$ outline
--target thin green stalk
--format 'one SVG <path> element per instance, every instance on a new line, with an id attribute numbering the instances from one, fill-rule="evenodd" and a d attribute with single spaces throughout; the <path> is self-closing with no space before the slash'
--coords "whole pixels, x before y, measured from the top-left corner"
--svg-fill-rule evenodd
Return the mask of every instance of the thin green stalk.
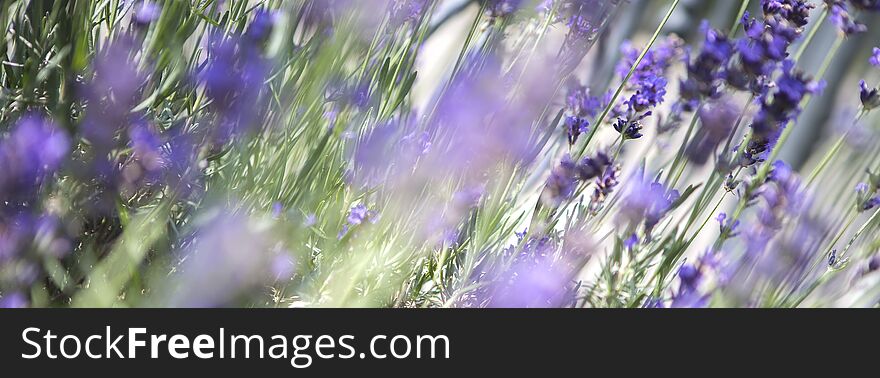
<path id="1" fill-rule="evenodd" d="M 841 136 L 830 150 L 826 154 L 818 165 L 814 169 L 811 173 L 807 181 L 806 185 L 811 186 L 817 178 L 827 166 L 836 156 L 838 154 L 850 133 L 863 117 L 866 113 L 866 111 L 863 107 L 859 112 L 855 118 L 850 128 Z"/>

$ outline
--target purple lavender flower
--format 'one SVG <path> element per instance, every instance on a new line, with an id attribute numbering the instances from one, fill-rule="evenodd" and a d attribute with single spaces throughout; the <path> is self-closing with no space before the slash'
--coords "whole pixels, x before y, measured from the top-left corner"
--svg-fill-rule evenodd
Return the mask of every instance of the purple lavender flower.
<path id="1" fill-rule="evenodd" d="M 392 0 L 389 4 L 389 16 L 390 22 L 394 25 L 400 25 L 420 19 L 427 10 L 433 0 Z"/>
<path id="2" fill-rule="evenodd" d="M 880 1 L 876 0 L 849 0 L 850 3 L 855 7 L 862 10 L 871 11 L 880 11 Z"/>
<path id="3" fill-rule="evenodd" d="M 571 72 L 578 66 L 595 42 L 598 36 L 619 9 L 622 1 L 618 0 L 563 0 L 559 10 L 564 17 L 569 30 L 565 38 L 560 56 L 560 74 L 564 76 Z"/>
<path id="4" fill-rule="evenodd" d="M 361 203 L 354 206 L 349 210 L 349 214 L 346 220 L 348 222 L 343 227 L 338 236 L 338 240 L 345 237 L 353 227 L 363 224 L 364 222 L 377 223 L 379 220 L 379 214 L 375 211 L 369 210 L 366 205 Z"/>
<path id="5" fill-rule="evenodd" d="M 35 115 L 27 115 L 18 121 L 8 138 L 0 142 L 0 169 L 3 173 L 0 178 L 0 213 L 16 212 L 23 207 L 30 207 L 36 199 L 42 185 L 48 176 L 54 173 L 60 168 L 70 149 L 70 142 L 66 134 L 51 122 Z"/>
<path id="6" fill-rule="evenodd" d="M 578 178 L 578 172 L 577 165 L 571 160 L 570 156 L 566 155 L 562 159 L 560 163 L 553 170 L 546 183 L 542 197 L 543 202 L 552 206 L 557 206 L 573 195 L 579 183 Z"/>
<path id="7" fill-rule="evenodd" d="M 679 283 L 679 289 L 673 294 L 671 307 L 676 308 L 688 308 L 705 307 L 708 303 L 709 296 L 701 293 L 699 287 L 704 277 L 700 267 L 690 264 L 685 264 L 680 267 L 678 273 Z"/>
<path id="8" fill-rule="evenodd" d="M 875 67 L 880 67 L 880 48 L 874 47 L 876 48 L 873 48 L 871 57 L 869 59 L 869 63 Z"/>
<path id="9" fill-rule="evenodd" d="M 700 127 L 695 134 L 692 140 L 685 151 L 688 158 L 693 163 L 702 165 L 706 163 L 721 143 L 725 141 L 733 131 L 733 128 L 739 113 L 739 109 L 731 101 L 724 99 L 719 99 L 708 103 L 701 108 L 698 115 L 700 120 Z"/>
<path id="10" fill-rule="evenodd" d="M 565 155 L 559 164 L 555 167 L 547 181 L 542 196 L 542 201 L 546 204 L 555 207 L 562 203 L 565 200 L 570 199 L 581 183 L 585 183 L 596 178 L 605 173 L 612 164 L 610 158 L 605 154 L 601 152 L 594 157 L 585 157 L 579 164 L 572 161 L 570 155 Z"/>
<path id="11" fill-rule="evenodd" d="M 685 111 L 692 111 L 700 101 L 706 98 L 716 98 L 720 81 L 724 76 L 723 68 L 727 66 L 734 52 L 733 45 L 724 34 L 714 29 L 710 28 L 707 21 L 703 21 L 701 28 L 705 35 L 703 47 L 699 54 L 691 61 L 689 52 L 686 57 L 688 77 L 680 82 L 682 101 Z"/>
<path id="12" fill-rule="evenodd" d="M 641 132 L 643 120 L 652 114 L 652 109 L 661 104 L 665 100 L 667 81 L 664 77 L 672 62 L 680 53 L 681 41 L 675 38 L 669 38 L 655 46 L 647 52 L 627 84 L 627 89 L 634 93 L 615 107 L 613 114 L 617 119 L 612 126 L 626 139 L 637 139 L 643 136 Z M 627 42 L 622 49 L 624 57 L 617 65 L 616 72 L 622 79 L 626 77 L 638 58 L 640 51 Z"/>
<path id="13" fill-rule="evenodd" d="M 565 119 L 565 125 L 568 138 L 570 145 L 574 145 L 581 134 L 588 132 L 590 123 L 588 119 L 593 118 L 597 115 L 602 105 L 601 100 L 597 97 L 591 95 L 589 87 L 581 86 L 576 86 L 570 90 L 566 100 L 566 108 L 567 115 Z"/>
<path id="14" fill-rule="evenodd" d="M 170 277 L 162 295 L 157 295 L 157 299 L 168 305 L 178 307 L 215 307 L 232 306 L 253 290 L 273 282 L 279 273 L 277 264 L 279 254 L 285 253 L 272 247 L 271 240 L 265 232 L 252 224 L 246 217 L 224 210 L 214 217 L 200 223 L 195 231 L 188 237 L 188 246 L 180 251 L 180 262 L 175 273 Z"/>
<path id="15" fill-rule="evenodd" d="M 865 80 L 861 80 L 859 84 L 860 88 L 860 99 L 862 105 L 865 110 L 872 110 L 880 106 L 880 91 L 876 88 L 869 88 Z"/>
<path id="16" fill-rule="evenodd" d="M 782 69 L 782 74 L 776 81 L 776 89 L 773 93 L 772 100 L 764 96 L 761 100 L 761 105 L 760 109 L 753 119 L 751 126 L 753 133 L 752 138 L 743 155 L 741 163 L 744 166 L 749 166 L 763 160 L 763 154 L 773 147 L 786 124 L 797 116 L 800 111 L 800 102 L 806 95 L 819 92 L 822 85 L 816 83 L 802 73 L 795 70 L 793 61 L 784 61 Z"/>
<path id="17" fill-rule="evenodd" d="M 644 224 L 646 235 L 650 236 L 652 230 L 674 207 L 680 196 L 677 190 L 667 190 L 661 183 L 649 181 L 635 174 L 626 183 L 626 190 L 623 195 L 617 217 L 618 222 L 629 227 L 634 227 L 640 223 Z"/>
<path id="18" fill-rule="evenodd" d="M 274 11 L 262 9 L 256 12 L 253 20 L 249 25 L 245 36 L 256 43 L 262 42 L 268 39 L 278 21 L 278 14 Z"/>
<path id="19" fill-rule="evenodd" d="M 742 23 L 744 27 L 746 36 L 735 45 L 740 59 L 738 63 L 729 68 L 726 77 L 729 85 L 735 88 L 743 90 L 749 90 L 758 96 L 762 96 L 769 88 L 768 81 L 773 72 L 787 57 L 789 47 L 799 38 L 803 31 L 803 27 L 807 24 L 810 11 L 815 6 L 802 0 L 762 0 L 762 8 L 764 15 L 763 21 L 759 22 L 751 17 L 748 12 L 743 16 Z"/>
<path id="20" fill-rule="evenodd" d="M 133 9 L 134 11 L 132 19 L 137 25 L 147 25 L 157 20 L 161 15 L 162 7 L 153 1 L 148 0 L 144 0 L 135 4 Z"/>
<path id="21" fill-rule="evenodd" d="M 505 251 L 514 258 L 512 265 L 503 264 L 497 267 L 489 267 L 487 276 L 494 281 L 478 298 L 488 302 L 488 307 L 503 308 L 549 308 L 565 306 L 573 302 L 575 297 L 574 286 L 574 277 L 594 251 L 595 245 L 584 235 L 583 230 L 573 229 L 567 232 L 563 241 L 559 242 L 550 237 L 536 237 L 530 238 L 517 247 L 512 246 Z"/>
<path id="22" fill-rule="evenodd" d="M 522 0 L 483 0 L 487 3 L 486 6 L 486 10 L 488 14 L 492 17 L 498 18 L 505 17 L 511 15 L 517 11 L 521 5 Z"/>
<path id="23" fill-rule="evenodd" d="M 29 307 L 29 302 L 26 296 L 20 292 L 16 291 L 17 292 L 5 293 L 0 298 L 0 308 L 11 309 L 20 308 L 24 308 Z"/>
<path id="24" fill-rule="evenodd" d="M 581 134 L 587 133 L 589 130 L 589 122 L 582 118 L 571 116 L 567 116 L 564 122 L 568 140 L 570 146 L 572 146 L 576 143 L 579 138 Z"/>
<path id="25" fill-rule="evenodd" d="M 198 75 L 199 81 L 204 84 L 206 94 L 212 101 L 212 109 L 219 115 L 210 134 L 215 145 L 223 145 L 233 138 L 251 131 L 257 126 L 260 115 L 260 101 L 268 71 L 268 65 L 257 47 L 248 43 L 243 43 L 239 37 L 225 37 L 218 34 L 211 37 L 211 41 L 208 47 L 209 59 L 206 67 Z"/>
<path id="26" fill-rule="evenodd" d="M 856 21 L 851 17 L 847 9 L 846 3 L 842 0 L 825 0 L 826 5 L 829 9 L 831 22 L 840 29 L 843 34 L 847 36 L 860 33 L 867 31 L 867 26 Z"/>

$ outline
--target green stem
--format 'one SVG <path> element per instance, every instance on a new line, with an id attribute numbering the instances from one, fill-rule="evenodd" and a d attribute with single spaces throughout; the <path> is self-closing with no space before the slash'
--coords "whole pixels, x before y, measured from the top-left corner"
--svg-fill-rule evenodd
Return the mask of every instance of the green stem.
<path id="1" fill-rule="evenodd" d="M 838 154 L 850 133 L 863 117 L 866 112 L 863 107 L 855 118 L 850 128 L 841 136 L 830 150 L 826 154 L 821 161 L 811 173 L 807 181 L 807 186 L 811 186 L 817 178 L 827 166 L 836 156 Z"/>

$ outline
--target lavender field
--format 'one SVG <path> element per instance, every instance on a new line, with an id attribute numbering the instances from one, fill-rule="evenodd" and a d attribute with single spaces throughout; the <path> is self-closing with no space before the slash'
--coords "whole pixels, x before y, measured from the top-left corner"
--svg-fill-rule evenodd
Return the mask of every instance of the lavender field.
<path id="1" fill-rule="evenodd" d="M 75 0 L 7 0 L 0 9 L 5 34 L 0 54 L 0 307 L 567 307 L 585 308 L 754 307 L 878 307 L 880 299 L 880 109 L 880 0 Z"/>

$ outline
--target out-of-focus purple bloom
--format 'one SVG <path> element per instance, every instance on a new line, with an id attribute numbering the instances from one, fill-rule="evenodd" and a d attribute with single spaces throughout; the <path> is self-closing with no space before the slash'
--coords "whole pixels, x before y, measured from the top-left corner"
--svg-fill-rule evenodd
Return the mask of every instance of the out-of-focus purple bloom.
<path id="1" fill-rule="evenodd" d="M 534 237 L 527 240 L 518 248 L 511 247 L 506 252 L 515 256 L 512 266 L 503 265 L 500 271 L 492 271 L 486 275 L 494 281 L 481 298 L 488 301 L 489 307 L 504 308 L 549 308 L 566 306 L 574 301 L 574 278 L 594 251 L 595 245 L 585 235 L 582 230 L 573 229 L 566 233 L 566 237 L 561 243 L 549 237 Z"/>
<path id="2" fill-rule="evenodd" d="M 249 299 L 243 296 L 264 285 L 270 284 L 278 277 L 278 273 L 286 273 L 287 269 L 278 266 L 280 255 L 289 258 L 285 252 L 272 247 L 269 236 L 242 215 L 221 211 L 214 217 L 203 222 L 193 234 L 188 237 L 191 241 L 184 254 L 180 256 L 181 262 L 176 272 L 169 278 L 165 293 L 158 297 L 165 304 L 177 307 L 216 307 L 233 306 Z"/>
<path id="3" fill-rule="evenodd" d="M 702 165 L 706 163 L 722 142 L 726 140 L 733 131 L 740 110 L 730 100 L 724 99 L 711 101 L 703 106 L 698 113 L 701 127 L 698 129 L 686 150 L 686 155 L 691 162 Z"/>
<path id="4" fill-rule="evenodd" d="M 728 237 L 732 237 L 736 236 L 737 230 L 741 222 L 739 219 L 731 223 L 728 218 L 728 215 L 722 211 L 716 218 L 719 224 L 720 232 Z"/>
<path id="5" fill-rule="evenodd" d="M 363 224 L 364 222 L 377 223 L 379 220 L 379 216 L 378 212 L 369 209 L 365 204 L 361 203 L 354 206 L 349 210 L 349 214 L 346 219 L 347 223 L 343 227 L 338 236 L 339 240 L 346 236 L 353 227 Z"/>
<path id="6" fill-rule="evenodd" d="M 255 12 L 253 21 L 249 25 L 246 33 L 246 37 L 255 42 L 261 42 L 267 40 L 278 22 L 279 16 L 276 11 L 262 9 Z"/>
<path id="7" fill-rule="evenodd" d="M 869 59 L 869 63 L 874 66 L 876 67 L 880 67 L 880 48 L 874 47 L 872 51 L 872 55 Z"/>
<path id="8" fill-rule="evenodd" d="M 671 307 L 678 308 L 686 308 L 705 307 L 708 302 L 709 296 L 700 292 L 700 285 L 704 277 L 701 267 L 690 264 L 684 264 L 679 268 L 678 277 L 680 282 L 679 289 L 673 294 Z"/>
<path id="9" fill-rule="evenodd" d="M 8 138 L 0 142 L 0 169 L 3 173 L 0 178 L 0 213 L 16 212 L 18 208 L 31 206 L 46 178 L 57 171 L 61 166 L 70 150 L 70 142 L 66 134 L 51 122 L 36 115 L 27 115 L 18 121 Z"/>
<path id="10" fill-rule="evenodd" d="M 483 0 L 487 2 L 486 6 L 486 10 L 489 15 L 493 17 L 505 17 L 510 15 L 516 12 L 519 8 L 523 0 Z"/>
<path id="11" fill-rule="evenodd" d="M 212 102 L 212 108 L 218 115 L 210 132 L 214 143 L 222 145 L 237 136 L 253 131 L 259 124 L 261 96 L 265 88 L 264 83 L 268 73 L 268 64 L 257 47 L 249 43 L 245 43 L 240 37 L 225 37 L 218 34 L 211 37 L 208 48 L 209 56 L 206 66 L 198 75 L 199 81 L 204 84 L 205 92 Z"/>
<path id="12" fill-rule="evenodd" d="M 161 16 L 162 8 L 156 2 L 149 0 L 144 0 L 134 4 L 134 11 L 132 19 L 139 25 L 147 25 L 157 20 Z"/>
<path id="13" fill-rule="evenodd" d="M 389 16 L 390 22 L 394 25 L 401 25 L 405 23 L 419 20 L 427 10 L 433 0 L 391 0 L 389 7 Z"/>
<path id="14" fill-rule="evenodd" d="M 831 22 L 840 29 L 843 34 L 847 36 L 867 31 L 867 26 L 856 21 L 852 18 L 848 11 L 846 4 L 843 0 L 824 0 L 829 10 Z"/>
<path id="15" fill-rule="evenodd" d="M 880 11 L 880 1 L 876 0 L 849 0 L 850 3 L 855 7 L 862 10 L 871 11 Z"/>
<path id="16" fill-rule="evenodd" d="M 625 248 L 631 250 L 636 246 L 638 245 L 640 241 L 637 234 L 633 233 L 628 238 L 624 240 L 623 244 Z"/>
<path id="17" fill-rule="evenodd" d="M 574 193 L 579 183 L 577 175 L 578 175 L 577 165 L 571 160 L 570 156 L 566 155 L 559 164 L 553 170 L 547 181 L 542 197 L 543 202 L 557 207 L 562 201 L 571 197 Z"/>
<path id="18" fill-rule="evenodd" d="M 857 211 L 862 212 L 868 211 L 880 205 L 880 176 L 869 171 L 868 173 L 869 177 L 869 183 L 862 182 L 857 185 L 855 189 L 856 193 L 856 207 Z"/>
<path id="19" fill-rule="evenodd" d="M 626 187 L 617 216 L 618 222 L 632 227 L 643 222 L 645 229 L 645 234 L 649 236 L 654 227 L 668 214 L 679 199 L 680 195 L 676 190 L 667 190 L 661 183 L 648 181 L 636 174 L 625 182 Z"/>
<path id="20" fill-rule="evenodd" d="M 21 293 L 16 291 L 17 292 L 5 293 L 0 299 L 0 308 L 10 309 L 23 308 L 29 307 L 29 302 L 26 296 Z"/>
<path id="21" fill-rule="evenodd" d="M 593 45 L 602 31 L 620 8 L 622 0 L 564 0 L 560 6 L 560 12 L 566 20 L 569 31 L 565 38 L 562 52 L 560 56 L 560 74 L 565 76 L 576 68 Z"/>
<path id="22" fill-rule="evenodd" d="M 600 152 L 594 157 L 585 157 L 582 161 L 577 163 L 571 160 L 570 155 L 565 155 L 559 164 L 555 167 L 547 181 L 542 197 L 542 201 L 546 204 L 555 207 L 571 197 L 575 192 L 581 183 L 585 183 L 596 178 L 605 173 L 612 164 L 611 159 L 604 153 Z"/>
<path id="23" fill-rule="evenodd" d="M 693 111 L 699 102 L 707 98 L 715 98 L 718 94 L 718 88 L 721 80 L 724 76 L 724 69 L 733 55 L 734 49 L 732 42 L 720 31 L 710 28 L 707 21 L 703 21 L 702 28 L 705 35 L 703 47 L 697 56 L 691 60 L 689 51 L 686 55 L 688 77 L 680 82 L 683 110 L 688 111 Z"/>

